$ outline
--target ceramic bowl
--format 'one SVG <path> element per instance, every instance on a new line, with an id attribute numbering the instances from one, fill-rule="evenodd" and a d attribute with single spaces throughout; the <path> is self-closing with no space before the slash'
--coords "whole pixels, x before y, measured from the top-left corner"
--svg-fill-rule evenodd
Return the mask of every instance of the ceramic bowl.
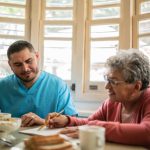
<path id="1" fill-rule="evenodd" d="M 0 121 L 9 119 L 10 117 L 11 119 L 11 114 L 9 113 L 0 113 Z"/>
<path id="2" fill-rule="evenodd" d="M 0 137 L 5 137 L 10 133 L 15 131 L 18 130 L 21 125 L 21 119 L 19 118 L 9 118 L 5 120 L 0 120 Z"/>

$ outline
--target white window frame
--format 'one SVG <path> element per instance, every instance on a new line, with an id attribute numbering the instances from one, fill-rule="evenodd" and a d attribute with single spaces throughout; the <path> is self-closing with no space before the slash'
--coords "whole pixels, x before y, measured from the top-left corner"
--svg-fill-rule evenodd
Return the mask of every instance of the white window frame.
<path id="1" fill-rule="evenodd" d="M 116 19 L 104 20 L 106 19 L 93 21 L 91 22 L 88 18 L 87 13 L 90 12 L 90 6 L 87 11 L 87 7 L 89 6 L 90 0 L 75 0 L 74 3 L 75 7 L 74 8 L 74 17 L 75 15 L 73 26 L 74 26 L 73 31 L 73 46 L 72 67 L 72 80 L 70 81 L 66 81 L 70 87 L 72 83 L 75 83 L 76 89 L 72 93 L 74 100 L 93 101 L 99 101 L 103 100 L 107 97 L 107 93 L 104 87 L 105 83 L 103 82 L 93 82 L 92 84 L 98 86 L 100 90 L 96 91 L 88 90 L 91 83 L 88 83 L 89 71 L 89 61 L 90 63 L 89 56 L 89 40 L 87 36 L 89 31 L 87 27 L 91 24 L 102 24 L 119 23 L 120 25 L 120 35 L 117 39 L 119 40 L 119 49 L 128 49 L 133 47 L 132 36 L 133 35 L 132 28 L 133 22 L 132 17 L 134 13 L 134 11 L 130 9 L 135 7 L 134 0 L 125 0 L 127 1 L 122 0 L 120 5 L 121 17 L 122 18 Z M 44 24 L 43 19 L 44 15 L 42 12 L 44 8 L 45 5 L 42 0 L 32 0 L 32 10 L 31 35 L 31 41 L 37 49 L 38 49 L 41 56 L 41 62 L 40 60 L 41 67 L 42 69 L 43 57 L 43 43 L 44 37 L 39 35 L 43 35 L 43 28 Z M 41 31 L 39 32 L 37 34 L 37 31 Z"/>
<path id="2" fill-rule="evenodd" d="M 17 39 L 16 40 L 24 39 L 30 41 L 30 13 L 27 13 L 31 11 L 31 5 L 30 0 L 26 0 L 26 5 L 18 4 L 10 4 L 6 2 L 0 3 L 0 6 L 9 7 L 24 8 L 25 10 L 25 18 L 22 19 L 22 18 L 5 17 L 0 17 L 0 23 L 5 23 L 24 24 L 25 26 L 25 30 L 24 30 L 25 32 L 23 36 L 14 35 L 0 34 L 0 38 L 2 39 L 11 40 Z M 5 65 L 4 70 L 8 70 L 8 73 L 12 74 L 10 73 L 12 73 L 10 68 L 9 67 L 8 62 L 7 64 L 7 57 L 5 56 L 6 58 L 3 58 L 6 60 L 0 60 L 3 61 Z M 7 52 L 7 49 L 6 50 Z"/>
<path id="3" fill-rule="evenodd" d="M 147 2 L 144 0 L 136 0 L 135 3 L 135 10 L 133 20 L 133 24 L 134 22 L 133 26 L 135 27 L 133 30 L 133 48 L 138 48 L 139 46 L 139 38 L 142 37 L 150 36 L 150 33 L 139 34 L 138 32 L 139 28 L 139 21 L 143 20 L 142 21 L 149 19 L 150 21 L 150 13 L 144 14 L 140 14 L 140 4 L 143 2 Z"/>
<path id="4" fill-rule="evenodd" d="M 139 10 L 139 3 L 145 0 L 121 0 L 120 9 L 121 14 L 121 18 L 117 19 L 113 19 L 105 20 L 106 19 L 92 21 L 87 14 L 91 14 L 91 10 L 92 8 L 90 4 L 92 0 L 74 0 L 74 7 L 73 14 L 74 18 L 73 23 L 66 20 L 66 24 L 73 24 L 72 53 L 73 53 L 72 58 L 72 72 L 71 81 L 66 81 L 70 87 L 73 84 L 75 84 L 75 91 L 72 91 L 73 99 L 77 101 L 79 100 L 86 101 L 100 101 L 104 100 L 107 96 L 107 92 L 104 87 L 106 83 L 102 82 L 89 82 L 90 51 L 89 26 L 99 24 L 108 24 L 117 23 L 120 25 L 119 32 L 119 37 L 113 38 L 119 40 L 119 49 L 138 48 L 138 37 L 139 39 L 138 30 L 138 21 L 142 19 L 150 18 L 148 14 L 138 15 L 137 13 Z M 52 21 L 45 21 L 44 18 L 45 0 L 27 0 L 26 13 L 26 20 L 20 20 L 13 18 L 11 22 L 25 23 L 26 26 L 25 31 L 26 32 L 24 37 L 17 37 L 19 38 L 27 40 L 31 42 L 40 55 L 40 60 L 39 65 L 42 70 L 44 60 L 43 56 L 44 34 L 44 27 L 43 29 L 45 23 L 54 22 Z M 98 90 L 89 90 L 89 85 L 94 85 L 98 86 Z M 11 20 L 8 18 L 0 18 L 0 22 L 8 22 Z M 0 37 L 9 38 L 16 38 L 13 36 L 9 36 L 5 35 Z M 101 38 L 100 40 L 105 40 L 105 38 Z M 145 34 L 139 36 L 146 36 Z M 112 38 L 107 38 L 108 40 Z"/>

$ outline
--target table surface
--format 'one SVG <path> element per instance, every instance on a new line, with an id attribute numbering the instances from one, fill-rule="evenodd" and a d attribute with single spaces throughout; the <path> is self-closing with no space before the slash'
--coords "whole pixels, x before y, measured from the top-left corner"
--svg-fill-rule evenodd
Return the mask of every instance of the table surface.
<path id="1" fill-rule="evenodd" d="M 14 138 L 15 136 L 16 138 L 15 142 L 14 147 L 10 147 L 2 145 L 0 145 L 0 150 L 24 150 L 23 146 L 23 142 L 25 138 L 26 139 L 30 137 L 30 135 L 24 134 L 18 132 L 14 132 L 13 134 Z M 105 146 L 105 150 L 149 150 L 145 148 L 144 147 L 136 146 L 132 146 L 119 144 L 106 142 Z"/>

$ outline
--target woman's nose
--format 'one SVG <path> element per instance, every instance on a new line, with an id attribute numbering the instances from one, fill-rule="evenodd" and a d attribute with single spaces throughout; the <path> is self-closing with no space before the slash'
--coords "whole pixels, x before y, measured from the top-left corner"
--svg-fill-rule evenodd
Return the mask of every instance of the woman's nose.
<path id="1" fill-rule="evenodd" d="M 112 87 L 109 81 L 106 81 L 105 84 L 105 89 L 110 89 Z"/>

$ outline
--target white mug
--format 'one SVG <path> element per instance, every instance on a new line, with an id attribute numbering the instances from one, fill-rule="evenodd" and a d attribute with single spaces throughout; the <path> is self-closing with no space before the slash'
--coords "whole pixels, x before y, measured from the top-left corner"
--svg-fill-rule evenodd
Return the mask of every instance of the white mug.
<path id="1" fill-rule="evenodd" d="M 79 129 L 79 134 L 80 146 L 81 150 L 104 150 L 105 144 L 105 129 L 104 127 L 94 126 L 80 126 Z"/>

